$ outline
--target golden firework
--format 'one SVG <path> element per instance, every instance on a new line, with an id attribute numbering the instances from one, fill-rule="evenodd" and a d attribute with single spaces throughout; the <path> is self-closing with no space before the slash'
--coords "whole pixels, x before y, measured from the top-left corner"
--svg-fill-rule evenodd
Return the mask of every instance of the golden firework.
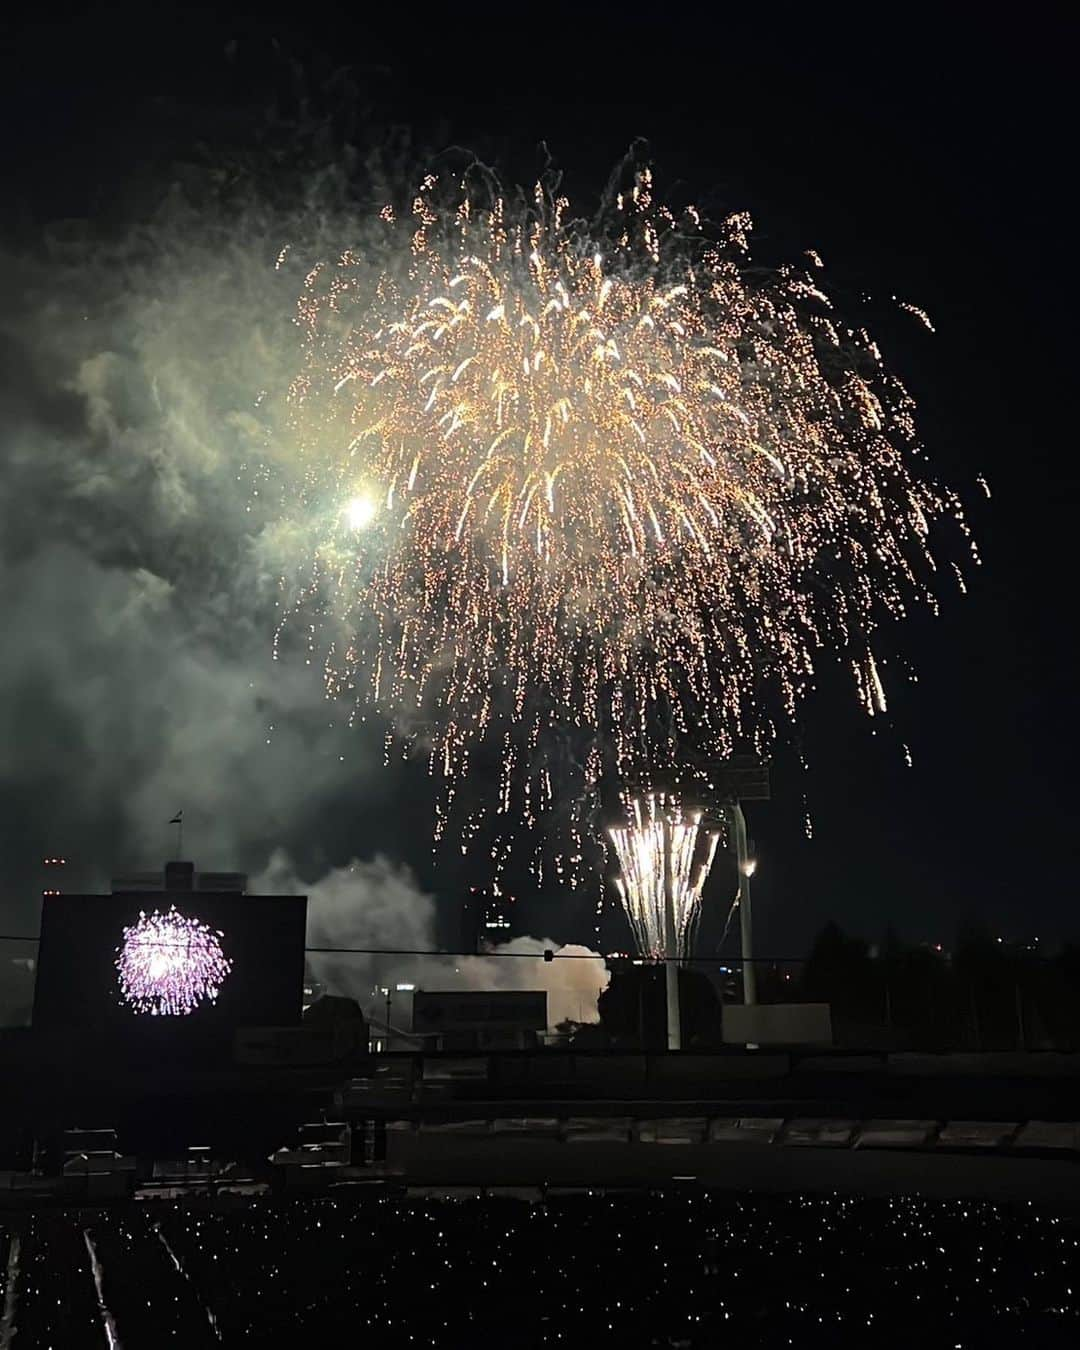
<path id="1" fill-rule="evenodd" d="M 500 768 L 492 806 L 534 818 L 564 786 L 552 781 L 552 738 L 575 742 L 576 792 L 590 792 L 608 768 L 623 782 L 675 765 L 687 751 L 722 756 L 744 742 L 763 754 L 811 684 L 821 649 L 849 659 L 866 709 L 884 711 L 885 691 L 871 645 L 878 623 L 920 599 L 934 605 L 929 531 L 943 515 L 961 519 L 956 498 L 912 473 L 916 442 L 912 402 L 865 331 L 843 324 L 818 283 L 818 260 L 753 280 L 748 266 L 750 219 L 739 213 L 707 232 L 693 207 L 678 217 L 654 201 L 650 173 L 641 171 L 600 228 L 570 221 L 568 203 L 542 188 L 517 205 L 458 185 L 449 207 L 430 176 L 404 213 L 381 210 L 382 243 L 311 271 L 298 309 L 307 355 L 290 394 L 304 477 L 303 510 L 324 525 L 312 574 L 295 607 L 327 620 L 324 659 L 328 692 L 349 692 L 389 713 L 406 738 L 421 722 L 451 799 L 476 747 L 493 737 Z"/>

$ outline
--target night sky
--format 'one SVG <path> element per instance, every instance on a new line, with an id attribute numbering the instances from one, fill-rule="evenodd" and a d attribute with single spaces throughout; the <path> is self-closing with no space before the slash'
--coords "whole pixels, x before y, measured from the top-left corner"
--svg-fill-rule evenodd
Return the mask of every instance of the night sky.
<path id="1" fill-rule="evenodd" d="M 816 248 L 833 295 L 873 295 L 886 361 L 914 394 L 933 471 L 964 498 L 984 561 L 964 598 L 945 586 L 941 618 L 918 615 L 889 637 L 918 673 L 917 685 L 891 680 L 889 718 L 870 721 L 858 709 L 848 671 L 825 667 L 800 725 L 809 771 L 790 749 L 778 753 L 772 803 L 748 808 L 761 859 L 755 893 L 759 950 L 798 955 L 829 916 L 875 940 L 891 920 L 906 938 L 949 942 L 961 920 L 980 916 L 995 932 L 1050 941 L 1078 936 L 1074 682 L 1075 323 L 1070 51 L 1077 35 L 1051 13 L 962 28 L 867 6 L 850 21 L 704 18 L 683 6 L 472 7 L 427 20 L 422 7 L 400 19 L 332 18 L 309 6 L 259 20 L 156 8 L 20 26 L 5 33 L 0 261 L 0 566 L 0 932 L 36 931 L 41 855 L 61 851 L 98 883 L 116 869 L 157 864 L 173 842 L 165 821 L 184 806 L 191 852 L 202 866 L 262 871 L 279 848 L 305 882 L 376 850 L 409 867 L 448 915 L 464 878 L 429 856 L 430 786 L 418 765 L 382 770 L 379 727 L 349 733 L 303 664 L 271 664 L 265 577 L 231 525 L 238 503 L 221 490 L 215 450 L 244 430 L 191 381 L 200 355 L 196 307 L 206 305 L 208 351 L 230 339 L 229 242 L 207 236 L 207 271 L 184 282 L 202 221 L 172 227 L 163 264 L 147 222 L 193 165 L 259 163 L 254 191 L 272 193 L 266 119 L 332 118 L 323 144 L 468 146 L 510 179 L 530 181 L 550 151 L 576 204 L 588 204 L 635 137 L 647 139 L 659 180 L 712 214 L 747 207 L 756 219 L 759 255 L 780 259 Z M 522 932 L 592 943 L 592 903 L 548 893 L 521 896 L 515 922 Z M 931 335 L 890 303 L 892 295 L 925 308 L 938 331 Z M 255 342 L 236 357 L 238 379 L 258 360 Z M 612 916 L 602 946 L 626 944 Z M 154 371 L 170 333 L 169 370 Z"/>

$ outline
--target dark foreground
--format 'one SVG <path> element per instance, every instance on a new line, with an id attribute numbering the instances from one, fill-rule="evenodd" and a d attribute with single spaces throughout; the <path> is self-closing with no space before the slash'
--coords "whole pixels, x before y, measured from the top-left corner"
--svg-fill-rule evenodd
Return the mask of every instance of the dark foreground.
<path id="1" fill-rule="evenodd" d="M 121 1347 L 362 1344 L 374 1346 L 716 1346 L 831 1346 L 888 1345 L 917 1332 L 921 1349 L 1015 1344 L 1050 1347 L 1080 1344 L 1080 1221 L 1045 1207 L 960 1200 L 712 1193 L 678 1188 L 661 1193 L 548 1194 L 538 1203 L 504 1197 L 402 1199 L 343 1192 L 328 1198 L 235 1200 L 199 1208 L 156 1201 L 112 1209 L 52 1210 L 0 1220 L 0 1350 L 117 1345 Z"/>

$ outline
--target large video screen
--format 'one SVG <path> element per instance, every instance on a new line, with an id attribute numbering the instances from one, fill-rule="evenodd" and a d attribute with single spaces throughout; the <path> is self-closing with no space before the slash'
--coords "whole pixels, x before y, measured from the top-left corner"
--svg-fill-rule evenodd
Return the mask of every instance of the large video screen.
<path id="1" fill-rule="evenodd" d="M 151 1022 L 188 1026 L 281 1026 L 298 1022 L 302 1006 L 306 898 L 191 892 L 176 894 L 55 895 L 44 899 L 33 1018 L 35 1028 L 132 1028 Z"/>

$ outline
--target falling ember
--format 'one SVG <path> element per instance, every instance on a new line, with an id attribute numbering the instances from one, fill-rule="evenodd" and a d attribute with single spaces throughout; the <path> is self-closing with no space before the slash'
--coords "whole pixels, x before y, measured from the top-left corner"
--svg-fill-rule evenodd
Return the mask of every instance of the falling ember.
<path id="1" fill-rule="evenodd" d="M 685 813 L 676 798 L 661 794 L 634 801 L 630 808 L 630 824 L 609 830 L 621 870 L 616 886 L 642 955 L 657 958 L 688 955 L 692 947 L 704 884 L 712 865 L 720 834 L 702 830 L 700 812 Z M 677 951 L 673 953 L 666 952 L 665 915 L 665 829 L 670 831 L 672 891 Z"/>
<path id="2" fill-rule="evenodd" d="M 878 712 L 883 713 L 887 711 L 887 703 L 883 686 L 875 659 L 871 653 L 868 658 L 868 670 L 873 707 Z"/>
<path id="3" fill-rule="evenodd" d="M 936 332 L 935 327 L 927 313 L 920 307 L 910 303 L 897 300 L 899 307 L 916 318 L 931 332 Z"/>
<path id="4" fill-rule="evenodd" d="M 843 322 L 820 287 L 817 258 L 767 274 L 748 270 L 750 218 L 740 213 L 709 229 L 692 208 L 677 216 L 655 201 L 648 170 L 593 224 L 570 219 L 568 202 L 539 184 L 530 199 L 505 199 L 467 175 L 445 190 L 429 175 L 407 209 L 379 212 L 374 244 L 310 269 L 298 308 L 305 358 L 289 394 L 299 483 L 282 483 L 282 504 L 310 544 L 311 561 L 283 610 L 321 654 L 327 693 L 370 703 L 386 714 L 402 743 L 423 742 L 446 788 L 437 819 L 445 830 L 457 783 L 498 758 L 489 812 L 536 823 L 554 800 L 597 803 L 600 782 L 656 781 L 655 774 L 749 748 L 763 756 L 795 718 L 823 654 L 851 664 L 866 712 L 885 712 L 885 693 L 871 649 L 881 625 L 935 600 L 932 543 L 943 523 L 968 536 L 957 497 L 914 474 L 918 446 L 911 397 L 884 368 L 879 348 L 863 328 Z M 581 856 L 582 815 L 558 853 Z"/>
<path id="5" fill-rule="evenodd" d="M 137 923 L 126 928 L 115 960 L 122 1000 L 137 1013 L 172 1016 L 191 1014 L 204 1001 L 215 1002 L 223 982 L 231 971 L 231 962 L 224 954 L 219 940 L 222 934 L 214 931 L 197 919 L 183 915 L 172 906 L 166 914 L 156 911 L 149 916 L 141 912 Z"/>

